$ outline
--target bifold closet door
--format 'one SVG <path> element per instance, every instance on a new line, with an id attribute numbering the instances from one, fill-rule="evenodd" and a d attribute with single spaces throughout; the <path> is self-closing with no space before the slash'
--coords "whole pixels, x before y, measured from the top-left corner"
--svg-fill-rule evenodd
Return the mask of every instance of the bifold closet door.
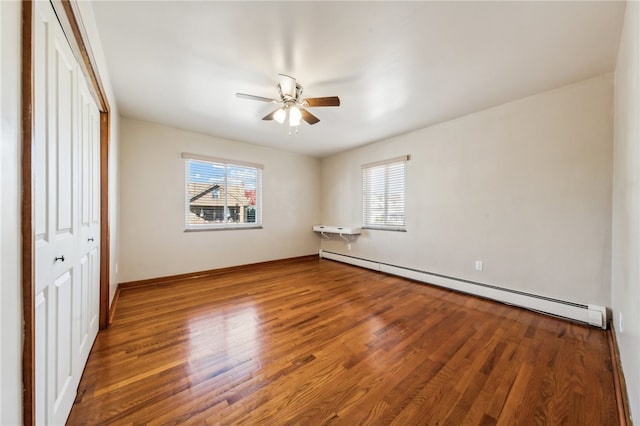
<path id="1" fill-rule="evenodd" d="M 89 352 L 98 330 L 97 314 L 99 301 L 99 244 L 95 213 L 98 196 L 96 188 L 98 114 L 97 109 L 88 91 L 81 72 L 49 2 L 35 2 L 34 22 L 34 205 L 35 289 L 36 423 L 57 425 L 65 423 L 75 398 L 79 381 Z"/>
<path id="2" fill-rule="evenodd" d="M 77 348 L 79 360 L 76 364 L 82 367 L 79 372 L 80 377 L 92 346 L 99 329 L 99 302 L 100 258 L 99 254 L 100 220 L 100 211 L 99 207 L 100 193 L 99 179 L 100 117 L 98 109 L 89 91 L 85 79 L 80 75 L 78 82 L 78 120 L 79 196 L 80 207 L 79 214 L 80 229 L 79 248 L 80 275 L 81 283 L 75 295 L 78 300 L 74 303 L 79 309 L 78 334 L 79 338 Z"/>

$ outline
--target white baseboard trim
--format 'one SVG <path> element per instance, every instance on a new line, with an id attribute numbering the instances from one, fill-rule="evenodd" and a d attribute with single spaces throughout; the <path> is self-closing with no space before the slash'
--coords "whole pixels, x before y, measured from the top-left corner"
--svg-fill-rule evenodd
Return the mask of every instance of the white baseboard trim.
<path id="1" fill-rule="evenodd" d="M 605 307 L 596 305 L 585 305 L 504 288 L 488 284 L 443 275 L 374 261 L 327 251 L 320 250 L 319 257 L 333 260 L 402 277 L 493 300 L 508 304 L 581 322 L 604 329 L 607 327 L 607 312 Z"/>

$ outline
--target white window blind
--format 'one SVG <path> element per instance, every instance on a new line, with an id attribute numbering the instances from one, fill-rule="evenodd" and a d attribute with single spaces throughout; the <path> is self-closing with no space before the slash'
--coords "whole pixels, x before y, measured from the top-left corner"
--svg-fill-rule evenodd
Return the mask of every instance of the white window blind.
<path id="1" fill-rule="evenodd" d="M 409 155 L 369 164 L 362 165 L 363 179 L 363 227 L 368 228 L 405 231 L 405 181 L 406 163 L 409 159 Z"/>
<path id="2" fill-rule="evenodd" d="M 262 165 L 182 153 L 185 164 L 185 230 L 193 230 L 253 228 L 262 226 Z"/>

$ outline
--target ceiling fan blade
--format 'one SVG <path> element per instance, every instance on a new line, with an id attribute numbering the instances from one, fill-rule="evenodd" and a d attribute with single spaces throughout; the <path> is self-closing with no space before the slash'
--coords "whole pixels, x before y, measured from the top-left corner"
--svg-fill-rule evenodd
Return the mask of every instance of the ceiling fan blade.
<path id="1" fill-rule="evenodd" d="M 318 123 L 320 120 L 315 116 L 306 110 L 301 108 L 300 107 L 301 117 L 301 118 L 309 124 L 312 125 Z"/>
<path id="2" fill-rule="evenodd" d="M 340 106 L 340 99 L 336 95 L 331 97 L 324 97 L 308 98 L 303 101 L 303 105 L 310 107 L 319 107 L 336 106 Z"/>
<path id="3" fill-rule="evenodd" d="M 283 74 L 279 74 L 278 77 L 282 95 L 284 96 L 288 96 L 295 99 L 296 91 L 296 80 L 292 77 Z"/>
<path id="4" fill-rule="evenodd" d="M 281 108 L 279 108 L 275 110 L 263 117 L 262 120 L 274 120 L 274 115 L 275 115 L 277 111 L 281 110 Z"/>
<path id="5" fill-rule="evenodd" d="M 269 98 L 241 93 L 236 93 L 236 96 L 239 98 L 254 100 L 271 103 L 278 103 L 279 101 Z"/>

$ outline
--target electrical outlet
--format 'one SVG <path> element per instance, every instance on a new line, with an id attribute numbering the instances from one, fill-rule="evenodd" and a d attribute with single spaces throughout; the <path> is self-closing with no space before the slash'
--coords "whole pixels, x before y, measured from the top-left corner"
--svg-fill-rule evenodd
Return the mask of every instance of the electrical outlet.
<path id="1" fill-rule="evenodd" d="M 351 251 L 352 248 L 351 243 L 348 243 L 347 247 L 348 251 Z"/>
<path id="2" fill-rule="evenodd" d="M 115 272 L 117 275 L 119 268 L 119 266 L 117 262 L 115 265 Z"/>
<path id="3" fill-rule="evenodd" d="M 622 312 L 619 312 L 619 332 L 622 333 L 623 331 L 623 316 Z"/>
<path id="4" fill-rule="evenodd" d="M 475 270 L 479 271 L 483 271 L 483 261 L 476 261 L 475 264 Z"/>

